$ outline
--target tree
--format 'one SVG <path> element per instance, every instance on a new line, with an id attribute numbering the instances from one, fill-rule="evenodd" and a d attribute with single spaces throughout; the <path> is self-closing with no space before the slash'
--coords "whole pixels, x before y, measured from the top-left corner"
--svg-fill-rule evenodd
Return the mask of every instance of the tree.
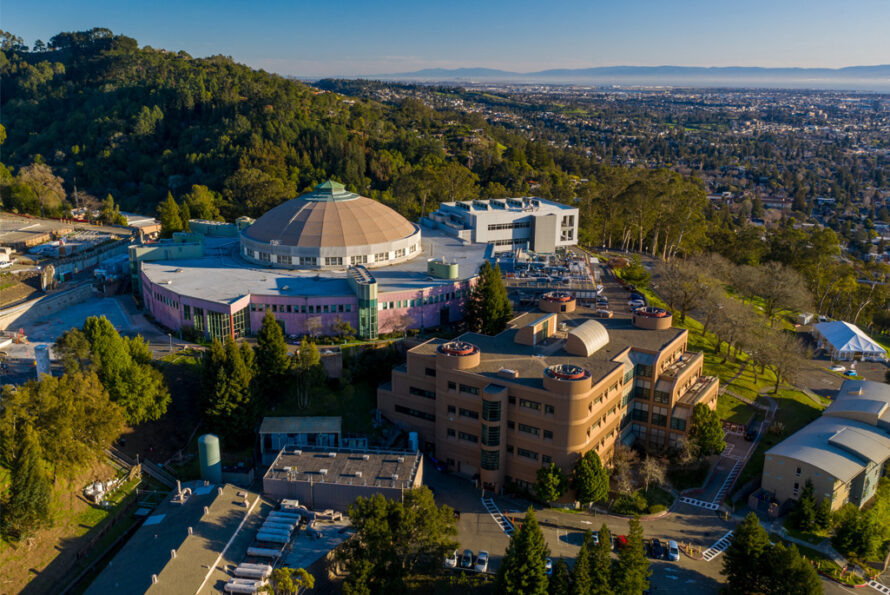
<path id="1" fill-rule="evenodd" d="M 20 181 L 30 187 L 34 192 L 39 202 L 41 211 L 56 209 L 63 203 L 66 197 L 62 178 L 54 175 L 51 167 L 43 163 L 34 163 L 20 169 L 18 177 Z"/>
<path id="2" fill-rule="evenodd" d="M 627 267 L 623 268 L 620 272 L 621 278 L 626 282 L 637 287 L 646 287 L 651 279 L 651 275 L 642 264 L 639 256 L 635 254 L 631 258 L 631 260 Z"/>
<path id="3" fill-rule="evenodd" d="M 769 342 L 769 366 L 773 371 L 776 377 L 776 382 L 773 392 L 777 394 L 781 381 L 793 383 L 800 375 L 804 361 L 804 352 L 802 344 L 794 332 L 774 331 Z"/>
<path id="4" fill-rule="evenodd" d="M 535 486 L 535 490 L 539 497 L 546 502 L 553 502 L 559 499 L 565 492 L 568 486 L 567 478 L 559 466 L 551 462 L 549 466 L 539 468 L 537 472 L 537 482 Z"/>
<path id="5" fill-rule="evenodd" d="M 571 585 L 571 574 L 567 564 L 562 557 L 553 562 L 552 572 L 548 582 L 548 595 L 570 595 Z"/>
<path id="6" fill-rule="evenodd" d="M 821 530 L 826 530 L 830 528 L 831 524 L 831 500 L 828 498 L 823 498 L 819 503 L 816 509 L 815 522 L 816 527 Z"/>
<path id="7" fill-rule="evenodd" d="M 693 408 L 691 426 L 689 432 L 689 439 L 702 455 L 719 454 L 726 447 L 722 425 L 716 413 L 703 403 L 698 403 Z"/>
<path id="8" fill-rule="evenodd" d="M 385 499 L 380 493 L 367 498 L 359 497 L 348 509 L 348 515 L 356 534 L 338 550 L 338 558 L 345 563 L 350 574 L 346 582 L 351 593 L 378 593 L 401 592 L 405 590 L 404 579 L 409 575 L 422 572 L 435 572 L 440 570 L 443 557 L 459 545 L 453 540 L 457 533 L 453 509 L 446 506 L 437 506 L 429 489 L 425 486 L 404 492 L 403 502 Z"/>
<path id="9" fill-rule="evenodd" d="M 225 354 L 224 363 L 217 369 L 217 376 L 205 412 L 211 429 L 234 441 L 244 442 L 246 436 L 253 427 L 254 405 L 252 399 L 251 382 L 254 376 L 252 348 L 245 344 L 245 349 L 240 348 L 233 338 L 227 336 L 224 344 Z"/>
<path id="10" fill-rule="evenodd" d="M 664 461 L 653 456 L 646 456 L 640 467 L 640 475 L 643 481 L 645 489 L 648 491 L 650 484 L 660 485 L 665 482 L 666 469 Z"/>
<path id="11" fill-rule="evenodd" d="M 91 354 L 91 347 L 90 343 L 82 331 L 77 328 L 72 328 L 61 335 L 56 341 L 53 346 L 53 350 L 61 361 L 66 374 L 72 374 L 89 365 Z"/>
<path id="12" fill-rule="evenodd" d="M 194 218 L 201 220 L 222 220 L 218 205 L 221 199 L 219 194 L 210 190 L 207 186 L 195 184 L 191 186 L 191 190 L 181 197 L 184 206 L 188 207 L 189 211 Z"/>
<path id="13" fill-rule="evenodd" d="M 103 203 L 100 213 L 100 220 L 107 225 L 127 225 L 127 219 L 120 212 L 118 207 L 115 203 L 113 196 L 109 193 Z"/>
<path id="14" fill-rule="evenodd" d="M 706 291 L 708 280 L 699 266 L 692 262 L 675 259 L 668 262 L 660 262 L 656 268 L 658 275 L 658 293 L 667 303 L 670 308 L 680 313 L 680 322 L 685 322 L 686 313 L 696 308 Z"/>
<path id="15" fill-rule="evenodd" d="M 627 543 L 619 552 L 618 560 L 613 569 L 613 578 L 612 587 L 616 593 L 640 595 L 649 588 L 648 578 L 651 574 L 644 546 L 642 525 L 636 517 L 629 521 L 629 530 L 627 538 Z"/>
<path id="16" fill-rule="evenodd" d="M 772 595 L 820 595 L 822 591 L 821 581 L 814 567 L 801 557 L 796 547 L 792 544 L 787 547 L 780 542 L 770 548 L 769 553 L 765 558 L 766 568 L 761 570 L 765 576 L 765 593 Z"/>
<path id="17" fill-rule="evenodd" d="M 321 380 L 323 376 L 323 371 L 320 363 L 321 357 L 315 343 L 309 341 L 304 337 L 296 354 L 294 365 L 296 376 L 293 389 L 296 391 L 298 407 L 302 409 L 308 406 L 311 393 Z"/>
<path id="18" fill-rule="evenodd" d="M 52 485 L 44 469 L 38 436 L 30 424 L 25 424 L 19 433 L 20 444 L 12 466 L 8 499 L 2 509 L 3 532 L 7 538 L 17 540 L 30 536 L 37 529 L 48 522 L 50 518 L 49 508 L 52 492 Z"/>
<path id="19" fill-rule="evenodd" d="M 298 595 L 304 589 L 310 589 L 314 588 L 315 581 L 313 576 L 309 572 L 302 568 L 279 567 L 272 572 L 270 584 L 265 587 L 266 591 L 275 595 Z"/>
<path id="20" fill-rule="evenodd" d="M 624 445 L 617 445 L 613 450 L 611 481 L 613 487 L 619 494 L 628 494 L 633 491 L 634 487 L 633 467 L 637 462 L 639 457 L 636 451 Z"/>
<path id="21" fill-rule="evenodd" d="M 331 323 L 331 332 L 341 338 L 346 337 L 354 337 L 357 331 L 348 321 L 344 320 L 338 315 L 335 321 Z"/>
<path id="22" fill-rule="evenodd" d="M 769 554 L 770 544 L 768 534 L 760 524 L 759 520 L 754 512 L 750 512 L 736 528 L 732 539 L 723 556 L 723 568 L 722 572 L 726 578 L 726 592 L 732 594 L 746 594 L 762 592 L 765 585 L 763 569 L 764 556 Z"/>
<path id="23" fill-rule="evenodd" d="M 190 225 L 191 215 L 188 203 L 184 202 L 180 206 L 180 217 L 183 227 L 182 231 L 189 232 L 190 230 Z"/>
<path id="24" fill-rule="evenodd" d="M 158 215 L 161 225 L 161 237 L 166 238 L 172 237 L 173 233 L 183 231 L 184 227 L 179 206 L 174 199 L 171 193 L 168 192 L 167 197 L 163 202 L 159 204 L 157 209 Z"/>
<path id="25" fill-rule="evenodd" d="M 578 501 L 585 506 L 605 501 L 608 496 L 609 488 L 609 478 L 608 471 L 604 468 L 596 451 L 591 449 L 580 457 L 574 468 L 573 481 L 577 494 Z"/>
<path id="26" fill-rule="evenodd" d="M 811 297 L 800 274 L 793 269 L 778 262 L 769 262 L 762 266 L 757 289 L 757 293 L 763 300 L 763 309 L 772 326 L 774 315 L 777 311 L 783 309 L 803 309 L 810 305 Z"/>
<path id="27" fill-rule="evenodd" d="M 278 393 L 281 389 L 293 362 L 289 354 L 282 329 L 271 310 L 267 309 L 264 315 L 260 329 L 257 334 L 257 344 L 255 352 L 257 368 L 257 377 L 261 394 L 264 399 L 269 399 L 271 393 Z"/>
<path id="28" fill-rule="evenodd" d="M 546 559 L 551 554 L 547 546 L 533 510 L 530 506 L 520 529 L 512 535 L 496 578 L 496 592 L 508 595 L 546 595 L 548 588 L 548 579 L 546 573 Z"/>
<path id="29" fill-rule="evenodd" d="M 576 559 L 574 568 L 572 574 L 571 595 L 588 595 L 593 587 L 593 582 L 591 572 L 591 559 L 593 544 L 592 533 L 588 530 L 584 535 L 582 544 Z"/>
<path id="30" fill-rule="evenodd" d="M 814 488 L 812 481 L 807 479 L 796 506 L 792 518 L 794 523 L 797 528 L 804 531 L 810 531 L 815 528 L 816 520 L 816 504 Z"/>
<path id="31" fill-rule="evenodd" d="M 612 582 L 611 534 L 606 524 L 603 522 L 598 535 L 598 541 L 591 551 L 590 558 L 591 560 L 590 569 L 592 580 L 592 587 L 589 595 L 613 595 L 613 591 L 611 586 Z"/>
<path id="32" fill-rule="evenodd" d="M 506 292 L 498 264 L 493 267 L 487 259 L 480 268 L 478 279 L 476 284 L 472 290 L 465 306 L 465 318 L 468 327 L 471 331 L 492 335 L 502 332 L 506 327 L 512 315 L 512 306 Z"/>

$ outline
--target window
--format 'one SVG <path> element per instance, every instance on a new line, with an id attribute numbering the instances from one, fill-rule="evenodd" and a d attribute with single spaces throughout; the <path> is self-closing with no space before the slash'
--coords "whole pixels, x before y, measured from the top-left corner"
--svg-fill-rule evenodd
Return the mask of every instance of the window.
<path id="1" fill-rule="evenodd" d="M 407 251 L 403 248 L 395 250 L 395 258 L 400 258 L 405 256 L 406 252 Z"/>
<path id="2" fill-rule="evenodd" d="M 460 392 L 463 392 L 474 395 L 478 395 L 479 393 L 479 388 L 462 384 L 460 386 Z"/>
<path id="3" fill-rule="evenodd" d="M 265 252 L 260 252 L 259 255 L 259 260 L 266 262 L 270 262 L 270 254 Z"/>
<path id="4" fill-rule="evenodd" d="M 389 260 L 389 256 L 388 252 L 385 252 L 381 253 L 377 253 L 375 257 L 375 261 L 378 262 L 382 262 L 387 261 Z"/>
<path id="5" fill-rule="evenodd" d="M 455 414 L 456 412 L 456 407 L 452 405 L 448 405 L 447 408 L 447 412 L 450 414 Z"/>
<path id="6" fill-rule="evenodd" d="M 543 438 L 546 440 L 552 440 L 553 438 L 553 432 L 549 430 L 543 430 Z"/>
<path id="7" fill-rule="evenodd" d="M 183 308 L 183 319 L 186 320 L 191 320 L 191 309 L 189 305 L 184 303 Z"/>
<path id="8" fill-rule="evenodd" d="M 623 379 L 623 383 L 626 384 L 630 383 L 634 376 L 634 368 L 631 367 L 626 370 Z"/>
<path id="9" fill-rule="evenodd" d="M 324 261 L 326 266 L 342 266 L 342 257 L 325 257 Z"/>
<path id="10" fill-rule="evenodd" d="M 454 429 L 450 428 L 448 428 L 446 433 L 448 437 L 455 437 L 456 435 L 456 433 Z"/>
<path id="11" fill-rule="evenodd" d="M 651 378 L 653 374 L 653 367 L 650 365 L 641 364 L 637 364 L 634 374 L 637 376 L 641 376 Z"/>
<path id="12" fill-rule="evenodd" d="M 500 426 L 491 426 L 483 424 L 482 427 L 482 444 L 488 446 L 499 446 L 500 438 Z"/>
<path id="13" fill-rule="evenodd" d="M 536 427 L 527 425 L 525 424 L 519 423 L 518 426 L 519 431 L 530 434 L 536 436 L 540 436 L 540 429 Z"/>
<path id="14" fill-rule="evenodd" d="M 525 399 L 520 399 L 519 403 L 520 407 L 528 408 L 539 411 L 541 410 L 541 403 L 539 402 L 529 400 Z"/>
<path id="15" fill-rule="evenodd" d="M 542 460 L 542 464 L 547 465 L 549 465 L 552 461 L 552 457 L 548 455 L 542 455 L 541 460 Z"/>
<path id="16" fill-rule="evenodd" d="M 544 413 L 553 415 L 555 412 L 555 408 L 551 405 L 545 405 L 544 408 Z"/>
<path id="17" fill-rule="evenodd" d="M 499 470 L 499 455 L 498 451 L 493 451 L 481 450 L 481 468 L 485 470 Z"/>
<path id="18" fill-rule="evenodd" d="M 431 399 L 435 399 L 436 396 L 434 391 L 427 390 L 411 386 L 409 389 L 409 394 L 426 398 Z"/>
<path id="19" fill-rule="evenodd" d="M 625 393 L 627 394 L 623 394 L 621 400 L 620 405 L 622 408 L 626 407 L 626 406 L 628 402 L 630 393 Z"/>
<path id="20" fill-rule="evenodd" d="M 670 428 L 678 430 L 685 431 L 686 425 L 687 420 L 682 418 L 672 417 L 671 422 Z"/>
<path id="21" fill-rule="evenodd" d="M 633 405 L 633 409 L 631 411 L 631 418 L 636 421 L 648 421 L 648 404 L 635 401 Z"/>
<path id="22" fill-rule="evenodd" d="M 800 468 L 802 467 L 797 467 L 795 472 L 795 476 L 798 477 L 800 477 L 802 469 Z"/>
<path id="23" fill-rule="evenodd" d="M 306 305 L 304 304 L 302 305 L 300 305 L 300 313 L 306 313 L 307 309 Z"/>
<path id="24" fill-rule="evenodd" d="M 496 401 L 491 401 L 483 400 L 482 405 L 482 416 L 483 420 L 493 422 L 500 421 L 501 415 L 501 403 Z"/>
<path id="25" fill-rule="evenodd" d="M 456 383 L 452 381 L 448 381 L 448 383 L 447 385 L 449 390 L 456 390 Z"/>
<path id="26" fill-rule="evenodd" d="M 508 404 L 513 405 L 517 404 L 516 403 L 516 398 L 512 396 L 509 396 L 508 399 Z"/>
<path id="27" fill-rule="evenodd" d="M 653 401 L 659 403 L 666 404 L 670 402 L 670 394 L 666 392 L 662 391 L 655 390 L 653 394 Z"/>
<path id="28" fill-rule="evenodd" d="M 800 488 L 799 483 L 795 482 L 794 484 L 793 493 L 793 497 L 798 497 L 799 495 Z"/>
<path id="29" fill-rule="evenodd" d="M 516 451 L 518 456 L 526 458 L 537 461 L 538 459 L 538 453 L 522 448 L 517 448 Z"/>
<path id="30" fill-rule="evenodd" d="M 470 434 L 463 432 L 458 432 L 458 437 L 459 439 L 475 443 L 478 443 L 478 436 Z"/>
<path id="31" fill-rule="evenodd" d="M 300 257 L 299 260 L 301 266 L 315 266 L 317 263 L 317 257 Z"/>
<path id="32" fill-rule="evenodd" d="M 654 425 L 663 426 L 667 425 L 668 414 L 668 410 L 667 408 L 655 406 L 652 410 L 652 414 L 651 423 Z"/>
<path id="33" fill-rule="evenodd" d="M 292 259 L 290 255 L 278 255 L 276 260 L 280 263 L 285 264 L 292 264 Z"/>
<path id="34" fill-rule="evenodd" d="M 429 421 L 435 421 L 435 415 L 429 413 L 423 412 L 409 408 L 399 405 L 395 405 L 395 412 L 415 417 Z"/>
<path id="35" fill-rule="evenodd" d="M 480 418 L 478 412 L 462 408 L 459 408 L 459 414 L 460 416 L 469 418 L 474 419 Z"/>
<path id="36" fill-rule="evenodd" d="M 367 255 L 355 255 L 350 257 L 350 262 L 352 265 L 361 264 L 365 264 L 369 261 Z"/>
<path id="37" fill-rule="evenodd" d="M 425 368 L 425 375 L 427 376 L 434 377 L 436 376 L 436 372 L 435 368 Z"/>

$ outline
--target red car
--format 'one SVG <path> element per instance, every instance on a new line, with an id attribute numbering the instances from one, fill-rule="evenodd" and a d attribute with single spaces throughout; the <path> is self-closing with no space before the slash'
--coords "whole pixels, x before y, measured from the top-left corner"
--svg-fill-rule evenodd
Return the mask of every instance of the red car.
<path id="1" fill-rule="evenodd" d="M 623 535 L 618 535 L 613 538 L 613 549 L 617 551 L 618 550 L 622 549 L 628 545 L 627 537 Z"/>

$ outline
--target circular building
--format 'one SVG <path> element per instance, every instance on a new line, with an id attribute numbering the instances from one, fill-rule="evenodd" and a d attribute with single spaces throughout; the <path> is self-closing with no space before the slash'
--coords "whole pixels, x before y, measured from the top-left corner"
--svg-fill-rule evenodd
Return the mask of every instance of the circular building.
<path id="1" fill-rule="evenodd" d="M 339 269 L 358 264 L 371 268 L 401 263 L 412 259 L 421 252 L 421 229 L 381 202 L 346 191 L 343 185 L 330 180 L 317 186 L 313 191 L 286 202 L 270 210 L 241 232 L 241 254 L 248 261 L 261 266 L 294 269 Z"/>

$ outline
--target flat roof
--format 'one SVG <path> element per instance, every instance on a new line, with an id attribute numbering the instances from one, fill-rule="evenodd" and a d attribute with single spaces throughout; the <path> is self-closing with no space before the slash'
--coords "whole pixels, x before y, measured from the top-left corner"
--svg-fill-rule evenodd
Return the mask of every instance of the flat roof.
<path id="1" fill-rule="evenodd" d="M 181 295 L 229 304 L 249 294 L 292 297 L 355 296 L 347 281 L 347 270 L 295 270 L 257 267 L 239 257 L 239 238 L 206 238 L 205 243 L 205 255 L 201 258 L 142 262 L 142 270 L 152 283 L 163 283 L 165 287 Z M 423 288 L 454 284 L 455 280 L 439 279 L 427 274 L 427 259 L 443 257 L 458 264 L 458 280 L 464 280 L 475 276 L 485 257 L 488 244 L 467 244 L 438 230 L 422 228 L 422 252 L 412 260 L 397 265 L 368 269 L 377 282 L 378 294 L 401 291 L 419 290 Z"/>
<path id="2" fill-rule="evenodd" d="M 523 327 L 540 318 L 541 311 L 528 312 L 514 319 L 507 330 L 495 336 L 472 333 L 464 333 L 458 339 L 475 345 L 481 350 L 480 365 L 467 371 L 493 379 L 495 384 L 514 383 L 543 389 L 543 370 L 551 365 L 568 364 L 582 367 L 590 371 L 595 382 L 623 364 L 612 360 L 629 348 L 659 351 L 685 333 L 684 329 L 647 330 L 634 327 L 629 318 L 600 319 L 593 316 L 594 310 L 579 306 L 573 313 L 558 313 L 558 326 L 565 322 L 569 331 L 590 320 L 596 320 L 605 328 L 609 336 L 609 342 L 588 357 L 576 356 L 564 351 L 566 339 L 551 338 L 533 347 L 516 343 L 515 334 Z M 410 351 L 431 355 L 435 354 L 438 346 L 448 341 L 440 339 L 433 339 L 414 348 Z M 504 368 L 516 371 L 518 375 L 515 379 L 499 376 L 499 371 Z"/>
<path id="3" fill-rule="evenodd" d="M 338 416 L 310 416 L 308 417 L 264 417 L 259 432 L 260 434 L 283 433 L 341 433 L 342 418 Z"/>
<path id="4" fill-rule="evenodd" d="M 287 447 L 281 451 L 264 476 L 264 480 L 269 479 L 284 481 L 310 481 L 314 483 L 325 483 L 384 487 L 409 488 L 413 486 L 415 477 L 421 463 L 421 452 L 391 450 L 302 447 Z M 393 474 L 398 476 L 398 480 L 393 480 Z M 356 472 L 360 472 L 362 476 L 356 476 Z"/>
<path id="5" fill-rule="evenodd" d="M 453 201 L 440 203 L 440 206 L 456 208 L 457 204 L 461 203 L 470 206 L 470 211 L 477 212 L 527 212 L 532 213 L 536 210 L 578 210 L 578 207 L 561 203 L 547 199 L 531 196 L 526 197 L 515 197 L 495 199 L 481 199 L 458 201 Z M 523 203 L 523 208 L 512 206 L 509 201 L 518 201 Z M 504 208 L 496 207 L 491 207 L 491 203 L 495 203 L 504 206 Z M 537 201 L 539 206 L 532 204 L 531 201 Z"/>
<path id="6" fill-rule="evenodd" d="M 207 575 L 214 573 L 217 560 L 230 541 L 246 548 L 255 533 L 238 531 L 243 520 L 260 519 L 272 507 L 256 494 L 229 484 L 204 486 L 202 481 L 187 485 L 193 489 L 191 497 L 183 504 L 174 503 L 172 494 L 146 518 L 141 526 L 87 589 L 88 594 L 103 595 L 107 593 L 126 594 L 154 593 L 192 595 L 198 592 Z M 226 558 L 237 559 L 240 553 L 233 550 L 226 550 Z M 152 575 L 158 575 L 158 584 L 152 584 Z M 176 550 L 176 557 L 172 559 L 171 550 Z M 245 496 L 249 506 L 244 506 Z M 187 533 L 191 526 L 192 534 Z"/>
<path id="7" fill-rule="evenodd" d="M 855 421 L 834 417 L 822 416 L 767 451 L 766 456 L 781 456 L 800 461 L 822 470 L 841 481 L 849 482 L 867 466 L 869 457 L 872 461 L 883 461 L 890 458 L 890 435 L 873 426 Z M 867 459 L 862 453 L 864 448 L 868 452 Z"/>

